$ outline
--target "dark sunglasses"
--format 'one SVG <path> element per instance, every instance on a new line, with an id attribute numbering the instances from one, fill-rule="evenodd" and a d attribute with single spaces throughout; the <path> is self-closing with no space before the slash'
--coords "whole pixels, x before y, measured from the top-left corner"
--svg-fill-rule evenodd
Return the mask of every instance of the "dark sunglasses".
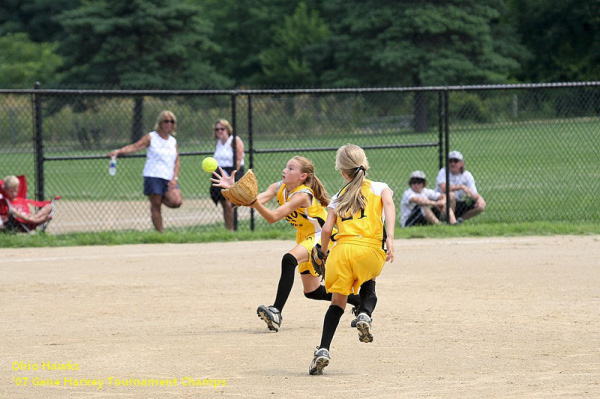
<path id="1" fill-rule="evenodd" d="M 175 121 L 173 120 L 162 120 L 163 123 L 170 123 L 175 124 Z"/>
<path id="2" fill-rule="evenodd" d="M 222 127 L 218 128 L 213 129 L 216 131 L 223 131 L 227 130 L 226 128 Z"/>
<path id="3" fill-rule="evenodd" d="M 422 179 L 414 178 L 409 181 L 409 183 L 410 185 L 415 184 L 425 184 L 426 181 Z"/>
<path id="4" fill-rule="evenodd" d="M 457 163 L 461 161 L 457 159 L 449 159 L 449 163 Z"/>

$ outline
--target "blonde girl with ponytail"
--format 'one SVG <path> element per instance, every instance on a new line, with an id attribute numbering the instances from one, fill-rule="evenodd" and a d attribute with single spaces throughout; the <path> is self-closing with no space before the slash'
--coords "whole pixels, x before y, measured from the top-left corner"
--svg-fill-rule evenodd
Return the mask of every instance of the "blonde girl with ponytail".
<path id="1" fill-rule="evenodd" d="M 372 316 L 377 300 L 375 289 L 375 279 L 380 273 L 386 261 L 394 262 L 394 248 L 393 243 L 395 223 L 395 208 L 392 191 L 386 183 L 372 181 L 366 178 L 369 165 L 364 149 L 350 143 L 338 149 L 336 156 L 336 170 L 340 171 L 347 184 L 330 200 L 326 222 L 322 229 L 321 240 L 323 248 L 327 248 L 335 227 L 336 245 L 332 248 L 326 262 L 325 285 L 327 292 L 333 294 L 331 304 L 325 315 L 321 340 L 309 368 L 309 374 L 314 375 L 321 374 L 330 361 L 329 349 L 334 335 L 350 295 L 358 293 L 360 298 L 356 323 L 359 341 L 367 343 L 374 341 L 371 332 Z"/>
<path id="2" fill-rule="evenodd" d="M 305 296 L 309 299 L 331 301 L 332 293 L 327 293 L 312 265 L 309 258 L 310 253 L 315 245 L 320 242 L 321 232 L 327 216 L 326 208 L 329 203 L 329 198 L 323 184 L 315 174 L 314 164 L 307 158 L 300 156 L 294 156 L 287 163 L 282 172 L 282 180 L 271 184 L 266 191 L 259 194 L 255 203 L 251 205 L 267 222 L 271 224 L 284 219 L 296 229 L 296 246 L 283 256 L 281 264 L 281 272 L 275 300 L 271 306 L 260 305 L 257 310 L 258 316 L 266 323 L 269 330 L 278 332 L 281 326 L 283 309 L 291 292 L 297 268 L 301 276 Z M 228 188 L 234 184 L 235 170 L 230 177 L 214 173 L 213 186 Z M 274 198 L 278 201 L 279 206 L 274 210 L 268 208 L 263 205 Z M 356 306 L 361 302 L 357 294 L 348 298 L 348 302 Z"/>

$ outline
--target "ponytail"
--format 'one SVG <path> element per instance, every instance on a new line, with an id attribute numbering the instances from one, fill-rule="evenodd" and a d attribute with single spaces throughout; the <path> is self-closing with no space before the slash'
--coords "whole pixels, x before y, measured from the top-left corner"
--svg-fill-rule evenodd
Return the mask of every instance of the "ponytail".
<path id="1" fill-rule="evenodd" d="M 361 192 L 366 173 L 365 169 L 361 167 L 349 170 L 343 172 L 350 176 L 350 173 L 355 172 L 354 176 L 350 182 L 346 185 L 345 190 L 343 189 L 339 197 L 337 208 L 337 215 L 343 218 L 347 218 L 358 212 L 360 210 L 365 208 L 366 204 L 366 200 Z"/>
<path id="2" fill-rule="evenodd" d="M 351 179 L 347 185 L 341 190 L 338 199 L 338 204 L 336 208 L 337 215 L 343 218 L 348 218 L 366 206 L 366 199 L 362 194 L 362 188 L 369 166 L 364 150 L 356 145 L 349 144 L 339 148 L 336 157 L 336 169 L 341 171 L 346 176 Z"/>
<path id="3" fill-rule="evenodd" d="M 317 176 L 313 174 L 313 175 L 309 176 L 305 182 L 306 185 L 311 188 L 317 201 L 324 207 L 328 207 L 330 200 L 327 194 L 325 187 Z"/>

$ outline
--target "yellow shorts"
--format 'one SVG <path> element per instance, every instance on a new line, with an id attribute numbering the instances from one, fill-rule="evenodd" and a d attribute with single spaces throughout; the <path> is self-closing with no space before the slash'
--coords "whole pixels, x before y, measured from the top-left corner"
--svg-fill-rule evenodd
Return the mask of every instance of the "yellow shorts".
<path id="1" fill-rule="evenodd" d="M 385 263 L 386 255 L 384 251 L 380 248 L 344 243 L 337 243 L 332 249 L 326 263 L 325 286 L 328 292 L 334 292 L 344 295 L 348 295 L 352 293 L 357 294 L 360 287 L 363 283 L 376 277 L 380 274 Z"/>

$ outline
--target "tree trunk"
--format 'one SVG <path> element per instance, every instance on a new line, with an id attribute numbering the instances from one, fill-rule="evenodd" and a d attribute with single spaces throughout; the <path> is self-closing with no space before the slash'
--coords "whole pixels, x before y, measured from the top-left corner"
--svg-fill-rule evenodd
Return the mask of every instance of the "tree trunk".
<path id="1" fill-rule="evenodd" d="M 131 136 L 131 143 L 136 142 L 142 138 L 143 134 L 142 120 L 143 114 L 143 97 L 137 97 L 134 99 L 133 116 Z"/>
<path id="2" fill-rule="evenodd" d="M 414 97 L 414 127 L 416 132 L 428 132 L 428 115 L 427 108 L 426 93 L 422 91 L 416 91 Z"/>

